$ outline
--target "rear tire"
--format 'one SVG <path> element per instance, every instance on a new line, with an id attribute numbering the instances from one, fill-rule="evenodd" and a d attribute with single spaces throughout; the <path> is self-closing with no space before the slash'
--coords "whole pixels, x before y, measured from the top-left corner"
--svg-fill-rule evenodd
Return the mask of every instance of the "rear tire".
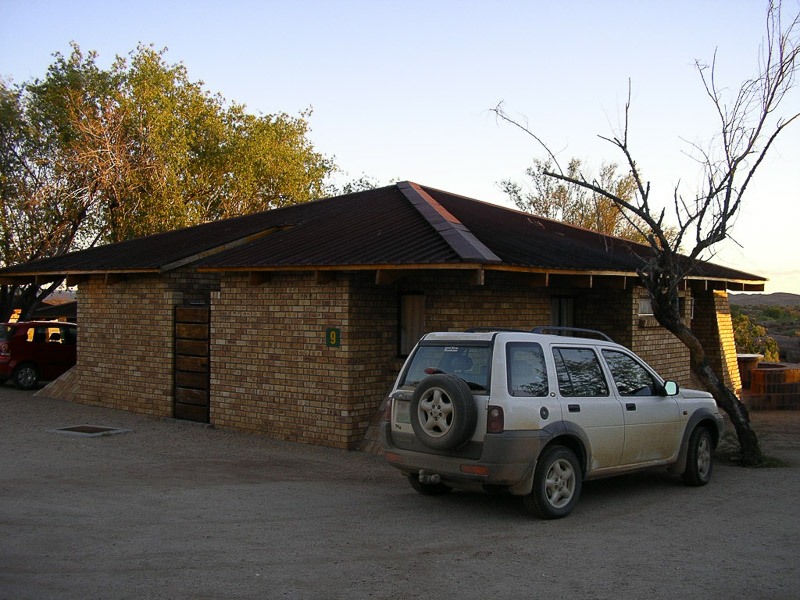
<path id="1" fill-rule="evenodd" d="M 39 379 L 39 372 L 35 365 L 31 363 L 23 363 L 14 370 L 13 381 L 16 387 L 20 389 L 27 390 L 33 389 L 38 385 Z"/>
<path id="2" fill-rule="evenodd" d="M 707 484 L 710 480 L 713 468 L 713 458 L 714 444 L 707 427 L 699 426 L 691 434 L 689 441 L 686 466 L 683 476 L 683 480 L 687 485 L 696 486 L 702 486 Z"/>
<path id="3" fill-rule="evenodd" d="M 525 507 L 531 512 L 544 519 L 552 519 L 561 518 L 570 514 L 578 500 L 582 486 L 582 473 L 578 459 L 571 450 L 563 446 L 553 446 L 544 453 L 537 462 L 534 475 L 533 489 L 530 494 L 523 497 Z"/>

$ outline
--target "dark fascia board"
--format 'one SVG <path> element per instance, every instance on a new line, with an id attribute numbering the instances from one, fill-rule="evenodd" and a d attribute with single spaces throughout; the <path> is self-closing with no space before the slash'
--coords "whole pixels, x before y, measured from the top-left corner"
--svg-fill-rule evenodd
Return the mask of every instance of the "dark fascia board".
<path id="1" fill-rule="evenodd" d="M 460 257 L 465 261 L 488 263 L 502 263 L 501 259 L 484 244 L 465 226 L 418 185 L 412 182 L 405 181 L 397 184 L 398 188 L 409 201 Z"/>

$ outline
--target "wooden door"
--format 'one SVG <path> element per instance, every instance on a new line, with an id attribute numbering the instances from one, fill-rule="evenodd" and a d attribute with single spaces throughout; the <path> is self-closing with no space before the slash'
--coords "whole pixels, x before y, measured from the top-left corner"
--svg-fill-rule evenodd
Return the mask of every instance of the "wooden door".
<path id="1" fill-rule="evenodd" d="M 174 418 L 206 423 L 209 423 L 209 399 L 210 377 L 209 367 L 210 311 L 207 306 L 180 306 L 175 308 L 174 355 Z"/>

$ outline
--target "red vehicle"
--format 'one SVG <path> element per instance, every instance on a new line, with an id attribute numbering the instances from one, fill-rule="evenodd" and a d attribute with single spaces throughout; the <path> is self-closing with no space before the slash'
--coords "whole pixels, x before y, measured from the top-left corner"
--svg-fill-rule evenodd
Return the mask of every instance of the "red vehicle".
<path id="1" fill-rule="evenodd" d="M 0 383 L 10 379 L 20 389 L 34 389 L 42 379 L 49 381 L 57 378 L 76 364 L 77 334 L 77 324 L 52 321 L 32 321 L 0 324 Z"/>

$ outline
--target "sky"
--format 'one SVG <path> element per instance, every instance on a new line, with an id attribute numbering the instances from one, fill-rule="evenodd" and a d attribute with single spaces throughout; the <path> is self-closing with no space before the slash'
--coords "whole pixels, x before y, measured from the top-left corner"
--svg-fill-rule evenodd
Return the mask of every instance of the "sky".
<path id="1" fill-rule="evenodd" d="M 590 166 L 625 162 L 622 154 L 599 136 L 620 135 L 630 85 L 629 141 L 634 158 L 651 185 L 653 202 L 670 207 L 676 184 L 688 195 L 694 192 L 699 170 L 690 155 L 691 144 L 706 145 L 717 131 L 713 106 L 704 91 L 694 61 L 709 63 L 716 54 L 718 81 L 731 90 L 756 73 L 765 30 L 765 3 L 757 0 L 563 0 L 408 0 L 169 1 L 152 2 L 0 0 L 0 76 L 17 84 L 43 77 L 56 51 L 68 55 L 72 40 L 84 51 L 97 50 L 101 67 L 108 67 L 117 55 L 125 56 L 142 43 L 166 49 L 166 62 L 185 64 L 190 79 L 257 114 L 298 114 L 311 108 L 309 137 L 317 150 L 336 160 L 339 184 L 365 175 L 382 185 L 404 179 L 512 208 L 498 182 L 509 179 L 525 183 L 525 168 L 545 156 L 539 144 L 518 129 L 498 121 L 491 110 L 502 101 L 508 114 L 526 123 L 564 162 L 575 156 Z M 800 292 L 800 122 L 795 122 L 777 141 L 749 188 L 730 240 L 719 245 L 709 260 L 769 279 L 766 292 Z M 800 87 L 784 99 L 783 114 L 800 112 Z M 800 12 L 800 0 L 784 0 L 785 12 Z"/>

